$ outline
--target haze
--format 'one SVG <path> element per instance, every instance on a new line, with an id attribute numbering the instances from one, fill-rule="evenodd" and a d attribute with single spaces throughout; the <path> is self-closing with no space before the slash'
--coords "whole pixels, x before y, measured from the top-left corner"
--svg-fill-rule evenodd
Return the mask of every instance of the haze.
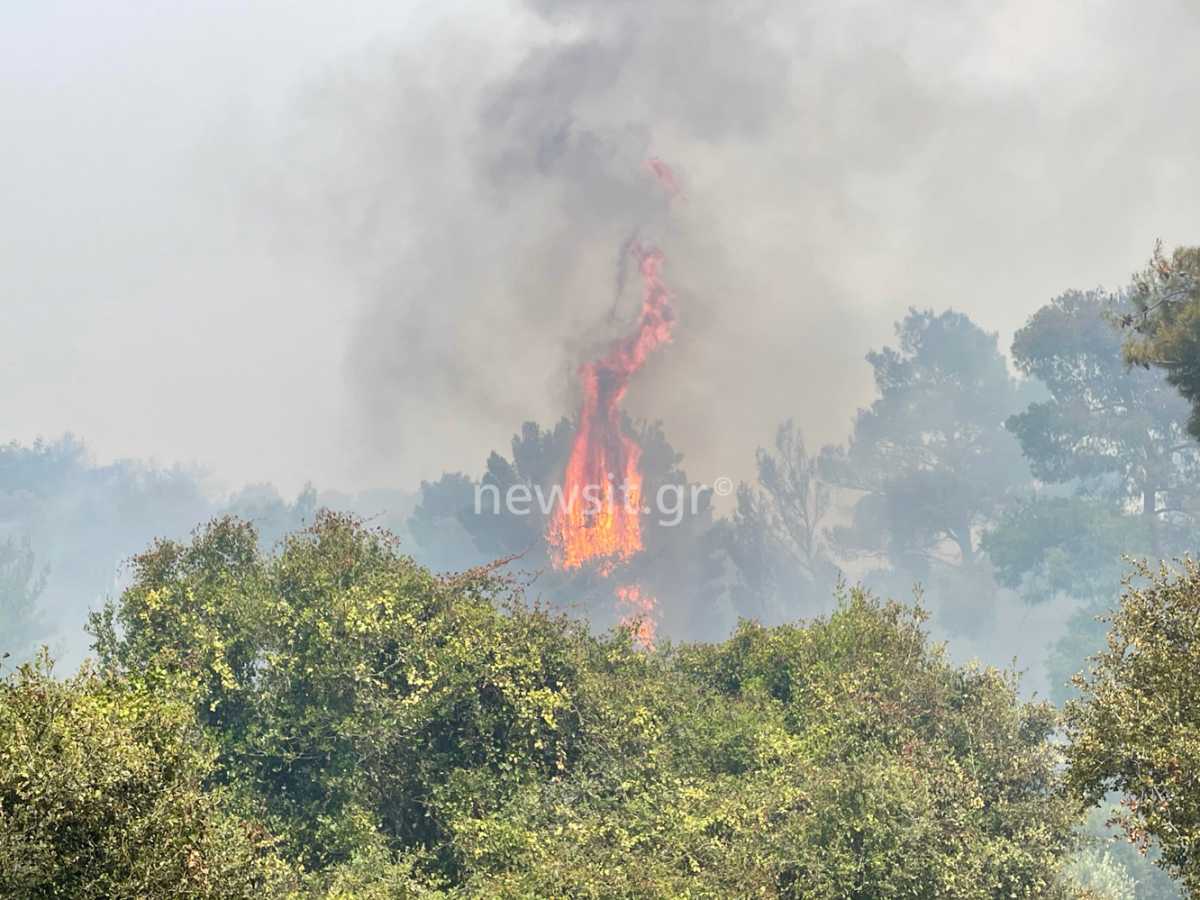
<path id="1" fill-rule="evenodd" d="M 656 230 L 681 298 L 677 341 L 654 361 L 628 399 L 632 413 L 663 421 L 692 478 L 745 477 L 779 420 L 794 416 L 813 444 L 843 439 L 853 410 L 872 396 L 864 352 L 887 341 L 907 306 L 959 309 L 1000 336 L 1001 348 L 1034 308 L 1068 287 L 1117 286 L 1148 257 L 1154 237 L 1185 243 L 1200 225 L 1200 184 L 1191 172 L 1200 129 L 1177 85 L 1197 83 L 1200 16 L 1194 3 L 911 3 L 792 4 L 628 3 L 541 0 L 524 4 L 212 3 L 10 4 L 6 10 L 0 82 L 5 138 L 0 154 L 0 284 L 6 312 L 0 342 L 6 439 L 78 433 L 100 460 L 133 457 L 200 464 L 223 486 L 268 480 L 292 491 L 308 479 L 326 487 L 407 486 L 450 469 L 476 473 L 488 450 L 503 447 L 524 418 L 550 422 L 574 411 L 573 370 L 607 326 L 620 243 L 638 223 Z M 666 224 L 638 187 L 645 153 L 670 160 L 689 197 Z"/>

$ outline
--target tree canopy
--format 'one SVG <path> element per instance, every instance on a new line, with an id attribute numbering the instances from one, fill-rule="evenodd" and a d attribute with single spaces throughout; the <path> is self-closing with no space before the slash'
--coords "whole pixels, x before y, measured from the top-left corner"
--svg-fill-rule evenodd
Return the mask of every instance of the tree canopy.
<path id="1" fill-rule="evenodd" d="M 1193 437 L 1200 438 L 1200 247 L 1179 247 L 1167 258 L 1159 244 L 1149 265 L 1135 280 L 1131 296 L 1136 312 L 1127 313 L 1122 320 L 1125 326 L 1134 330 L 1124 345 L 1128 362 L 1147 368 L 1153 367 L 1164 371 L 1168 382 L 1180 392 L 1192 408 L 1187 430 Z"/>
<path id="2" fill-rule="evenodd" d="M 1069 292 L 1038 311 L 1014 337 L 1013 356 L 1018 369 L 1044 383 L 1051 397 L 1010 418 L 1009 424 L 1039 480 L 1052 483 L 1074 482 L 1091 493 L 1106 493 L 1120 501 L 1135 503 L 1151 526 L 1164 516 L 1185 513 L 1200 472 L 1200 450 L 1186 435 L 1187 405 L 1159 373 L 1128 369 L 1121 356 L 1121 336 L 1114 322 L 1130 308 L 1127 300 L 1098 292 Z"/>
<path id="3" fill-rule="evenodd" d="M 45 660 L 25 665 L 0 685 L 0 895 L 34 900 L 69 897 L 84 900 L 149 897 L 250 898 L 283 890 L 287 873 L 264 829 L 231 813 L 224 790 L 213 783 L 215 772 L 210 740 L 194 717 L 186 683 L 128 679 L 87 670 L 65 681 L 53 678 Z"/>
<path id="4" fill-rule="evenodd" d="M 877 397 L 871 406 L 858 412 L 848 448 L 825 454 L 824 472 L 837 485 L 862 492 L 854 511 L 854 525 L 835 529 L 835 538 L 845 551 L 882 554 L 903 570 L 922 574 L 948 541 L 962 563 L 976 560 L 980 528 L 993 517 L 1004 497 L 1029 477 L 1018 446 L 1004 428 L 1005 418 L 1021 406 L 1021 394 L 997 345 L 997 335 L 986 333 L 962 313 L 912 310 L 896 327 L 898 347 L 885 347 L 866 356 L 874 372 Z"/>
<path id="5" fill-rule="evenodd" d="M 1200 890 L 1200 708 L 1195 701 L 1200 691 L 1200 566 L 1188 558 L 1178 568 L 1139 566 L 1136 573 L 1146 586 L 1135 586 L 1131 580 L 1110 623 L 1106 646 L 1078 682 L 1083 697 L 1068 706 L 1069 782 L 1088 802 L 1099 802 L 1110 791 L 1120 791 L 1126 799 L 1119 820 L 1133 840 L 1146 844 L 1153 837 L 1162 847 L 1162 863 L 1178 875 L 1193 894 Z"/>
<path id="6" fill-rule="evenodd" d="M 1074 804 L 1055 790 L 1054 710 L 1018 699 L 1014 675 L 951 664 L 924 634 L 921 611 L 846 590 L 829 616 L 773 628 L 746 621 L 728 641 L 639 651 L 628 630 L 601 634 L 531 606 L 491 571 L 438 578 L 398 552 L 392 537 L 343 516 L 325 514 L 266 554 L 250 525 L 219 519 L 186 543 L 160 542 L 136 560 L 132 586 L 92 621 L 102 668 L 73 681 L 51 683 L 27 667 L 0 691 L 0 748 L 0 873 L 13 885 L 51 886 L 86 878 L 117 898 L 212 876 L 264 896 L 598 897 L 753 896 L 772 897 L 1049 896 L 1063 890 L 1059 863 L 1073 842 Z M 43 785 L 73 783 L 72 768 L 95 754 L 105 759 L 85 797 L 46 795 Z M 121 851 L 120 832 L 143 834 L 156 883 Z M 73 831 L 53 827 L 22 798 L 42 797 L 65 821 L 98 823 Z M 36 739 L 36 771 L 24 764 Z M 129 791 L 146 802 L 120 806 Z"/>
<path id="7" fill-rule="evenodd" d="M 770 622 L 783 620 L 802 610 L 822 607 L 829 596 L 838 571 L 827 546 L 825 531 L 834 500 L 832 487 L 821 478 L 818 456 L 809 453 L 802 434 L 791 420 L 778 427 L 773 448 L 758 450 L 756 457 L 757 482 L 738 486 L 733 516 L 716 524 L 709 539 L 717 551 L 732 564 L 733 582 L 730 589 L 734 608 L 743 615 Z"/>

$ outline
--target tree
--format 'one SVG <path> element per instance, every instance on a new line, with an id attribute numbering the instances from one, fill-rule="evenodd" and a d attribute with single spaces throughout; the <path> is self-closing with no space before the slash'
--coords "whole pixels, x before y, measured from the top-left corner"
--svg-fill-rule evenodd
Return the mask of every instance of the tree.
<path id="1" fill-rule="evenodd" d="M 528 421 L 512 439 L 510 459 L 493 451 L 478 482 L 464 474 L 446 474 L 437 482 L 421 484 L 421 500 L 408 525 L 420 549 L 420 560 L 436 569 L 471 568 L 499 558 L 517 557 L 509 568 L 536 577 L 539 594 L 561 608 L 585 609 L 593 622 L 606 626 L 617 622 L 613 585 L 636 583 L 657 599 L 658 606 L 682 626 L 676 636 L 696 638 L 712 635 L 713 586 L 720 580 L 718 550 L 704 539 L 712 524 L 711 491 L 690 484 L 681 466 L 683 456 L 670 445 L 660 424 L 625 420 L 623 428 L 639 445 L 643 495 L 650 509 L 641 519 L 642 551 L 607 575 L 590 566 L 560 572 L 554 568 L 545 536 L 574 436 L 574 423 L 565 418 L 548 430 Z M 658 497 L 666 497 L 671 508 L 658 508 Z"/>
<path id="2" fill-rule="evenodd" d="M 858 493 L 851 526 L 834 529 L 834 540 L 845 553 L 883 555 L 898 569 L 923 575 L 932 560 L 945 560 L 949 544 L 960 563 L 968 566 L 976 561 L 980 529 L 993 518 L 1005 497 L 1029 477 L 1017 444 L 1004 429 L 1005 418 L 1020 406 L 1020 393 L 997 346 L 997 335 L 986 333 L 962 313 L 911 310 L 895 328 L 900 345 L 868 354 L 878 395 L 870 407 L 858 411 L 848 449 L 825 451 L 822 469 L 833 483 Z"/>
<path id="3" fill-rule="evenodd" d="M 483 563 L 486 558 L 475 544 L 468 528 L 476 500 L 476 483 L 465 473 L 443 473 L 436 482 L 421 481 L 419 502 L 405 524 L 416 545 L 418 555 L 422 562 L 437 570 L 465 569 Z"/>
<path id="4" fill-rule="evenodd" d="M 1027 603 L 1042 603 L 1060 593 L 1085 600 L 1111 600 L 1125 568 L 1123 557 L 1147 551 L 1146 534 L 1138 521 L 1124 515 L 1110 503 L 1096 497 L 1042 495 L 1016 499 L 1007 506 L 983 538 L 982 545 L 993 564 L 997 580 L 1004 586 L 1019 591 Z"/>
<path id="5" fill-rule="evenodd" d="M 1094 292 L 1068 292 L 1036 312 L 1014 338 L 1013 357 L 1020 371 L 1044 384 L 1051 397 L 1010 418 L 1007 426 L 1016 435 L 1036 477 L 1044 482 L 1073 484 L 1083 493 L 1110 498 L 1118 511 L 1136 508 L 1140 513 L 1153 555 L 1161 555 L 1170 542 L 1164 527 L 1189 519 L 1200 467 L 1200 449 L 1186 435 L 1187 405 L 1170 387 L 1160 373 L 1128 369 L 1121 358 L 1121 335 L 1113 323 L 1131 308 L 1126 298 Z"/>
<path id="6" fill-rule="evenodd" d="M 38 601 L 48 618 L 52 618 L 63 653 L 79 659 L 87 649 L 82 627 L 89 608 L 106 595 L 120 589 L 122 562 L 158 535 L 181 536 L 213 514 L 213 503 L 205 495 L 196 473 L 178 468 L 164 468 L 127 460 L 100 465 L 90 460 L 85 445 L 69 436 L 55 441 L 37 441 L 29 445 L 0 444 L 0 523 L 28 538 L 48 576 Z"/>
<path id="7" fill-rule="evenodd" d="M 823 536 L 824 525 L 832 504 L 832 489 L 819 478 L 818 459 L 807 452 L 802 434 L 790 420 L 778 427 L 773 451 L 761 448 L 757 452 L 757 483 L 738 485 L 736 508 L 731 518 L 718 523 L 710 539 L 732 563 L 736 577 L 731 589 L 735 608 L 744 615 L 753 616 L 765 622 L 781 620 L 795 615 L 794 603 L 820 594 L 823 602 L 831 590 L 838 570 L 828 555 Z"/>
<path id="8" fill-rule="evenodd" d="M 1064 867 L 1067 877 L 1085 892 L 1081 896 L 1098 900 L 1120 900 L 1123 896 L 1135 900 L 1183 900 L 1184 896 L 1179 886 L 1162 867 L 1156 864 L 1162 856 L 1156 844 L 1148 849 L 1134 845 L 1111 819 L 1121 811 L 1118 803 L 1106 801 L 1090 810 L 1082 827 L 1080 845 Z"/>
<path id="9" fill-rule="evenodd" d="M 483 504 L 462 521 L 480 550 L 488 559 L 533 551 L 533 562 L 541 567 L 548 563 L 544 541 L 549 517 L 535 499 L 528 504 L 528 515 L 519 515 L 504 501 L 516 487 L 540 490 L 545 497 L 560 482 L 570 450 L 573 433 L 571 421 L 563 418 L 551 429 L 542 429 L 535 423 L 527 421 L 511 440 L 512 459 L 507 459 L 495 452 L 490 454 L 480 483 L 481 489 L 494 490 L 498 504 Z"/>
<path id="10" fill-rule="evenodd" d="M 439 796 L 469 770 L 485 778 L 495 797 L 535 771 L 557 772 L 571 759 L 575 711 L 569 696 L 579 649 L 563 637 L 572 625 L 515 608 L 506 616 L 491 604 L 500 585 L 480 571 L 442 582 L 398 552 L 394 539 L 343 516 L 326 513 L 285 541 L 278 556 L 263 556 L 253 527 L 230 519 L 217 520 L 186 545 L 163 541 L 134 560 L 134 584 L 91 622 L 101 660 L 109 669 L 141 679 L 159 670 L 197 681 L 196 715 L 217 737 L 223 777 L 243 786 L 258 817 L 283 840 L 286 854 L 314 870 L 347 861 L 368 836 L 381 831 L 392 848 L 437 848 L 448 832 Z"/>
<path id="11" fill-rule="evenodd" d="M 38 602 L 45 585 L 46 573 L 37 569 L 35 557 L 28 542 L 20 543 L 10 539 L 0 543 L 0 658 L 8 654 L 19 660 L 31 652 L 37 641 L 47 633 L 48 629 L 41 616 Z"/>
<path id="12" fill-rule="evenodd" d="M 1071 810 L 1050 791 L 1056 757 L 1047 740 L 1055 719 L 1049 707 L 1017 703 L 1011 680 L 994 671 L 956 670 L 925 640 L 919 612 L 878 601 L 858 589 L 843 596 L 830 617 L 771 628 L 748 622 L 723 644 L 681 647 L 676 664 L 654 676 L 605 678 L 611 709 L 638 709 L 641 727 L 615 715 L 590 778 L 538 789 L 528 803 L 506 813 L 510 831 L 493 819 L 479 832 L 495 852 L 503 835 L 521 854 L 515 859 L 498 854 L 485 882 L 518 896 L 764 896 L 769 897 L 1050 896 L 1059 854 L 1070 842 Z"/>
<path id="13" fill-rule="evenodd" d="M 1147 582 L 1143 588 L 1135 586 L 1131 577 L 1112 620 L 1106 648 L 1095 658 L 1088 673 L 1077 680 L 1083 698 L 1067 706 L 1068 783 L 1087 804 L 1098 804 L 1111 790 L 1123 793 L 1125 811 L 1118 819 L 1132 839 L 1143 844 L 1154 837 L 1162 848 L 1161 864 L 1177 875 L 1192 894 L 1200 893 L 1200 707 L 1195 702 L 1200 689 L 1200 565 L 1187 558 L 1177 570 L 1139 564 L 1132 575 Z"/>
<path id="14" fill-rule="evenodd" d="M 287 502 L 271 484 L 248 485 L 232 496 L 225 505 L 221 513 L 239 518 L 253 524 L 264 547 L 272 547 L 290 533 L 300 529 L 313 521 L 318 506 L 317 491 L 309 482 L 291 503 Z"/>
<path id="15" fill-rule="evenodd" d="M 1155 367 L 1165 372 L 1167 382 L 1177 389 L 1193 409 L 1186 428 L 1193 437 L 1200 438 L 1200 247 L 1177 248 L 1168 260 L 1159 243 L 1148 266 L 1135 280 L 1130 296 L 1136 312 L 1126 312 L 1121 323 L 1135 331 L 1128 337 L 1124 347 L 1127 361 L 1145 368 Z"/>
<path id="16" fill-rule="evenodd" d="M 1061 596 L 1077 602 L 1062 635 L 1055 641 L 1045 661 L 1052 699 L 1060 703 L 1075 695 L 1071 678 L 1083 668 L 1086 660 L 1103 646 L 1106 629 L 1100 617 L 1112 611 L 1119 593 L 1119 585 L 1126 568 L 1126 557 L 1150 553 L 1149 535 L 1139 517 L 1123 514 L 1109 499 L 1089 496 L 1051 494 L 1019 499 L 1007 506 L 981 543 L 992 562 L 996 579 L 1002 586 L 1018 591 L 1027 604 L 1041 604 Z"/>
<path id="17" fill-rule="evenodd" d="M 1160 373 L 1128 368 L 1121 358 L 1121 335 L 1116 323 L 1132 309 L 1127 296 L 1092 292 L 1067 292 L 1036 312 L 1015 336 L 1012 353 L 1020 371 L 1045 385 L 1049 396 L 1009 419 L 1008 426 L 1017 437 L 1043 490 L 1010 506 L 986 536 L 984 543 L 1002 584 L 1020 590 L 1027 602 L 1041 602 L 1062 594 L 1081 602 L 1046 661 L 1054 697 L 1064 700 L 1074 694 L 1069 680 L 1103 644 L 1105 628 L 1098 618 L 1113 611 L 1126 555 L 1162 556 L 1186 543 L 1200 456 L 1184 430 L 1187 404 L 1172 391 Z"/>

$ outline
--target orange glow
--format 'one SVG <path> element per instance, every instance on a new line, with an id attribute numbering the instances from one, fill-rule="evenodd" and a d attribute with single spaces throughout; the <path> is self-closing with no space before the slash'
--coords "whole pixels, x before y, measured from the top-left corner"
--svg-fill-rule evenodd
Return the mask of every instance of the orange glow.
<path id="1" fill-rule="evenodd" d="M 590 562 L 604 578 L 643 549 L 641 530 L 643 482 L 639 465 L 641 449 L 621 428 L 621 403 L 631 380 L 654 350 L 670 341 L 675 320 L 671 294 L 661 278 L 666 258 L 660 250 L 637 243 L 632 247 L 642 281 L 642 305 L 637 324 L 630 334 L 614 342 L 604 356 L 583 365 L 579 371 L 583 399 L 576 433 L 563 477 L 562 499 L 548 525 L 547 538 L 554 566 L 561 569 L 576 569 Z M 621 624 L 634 628 L 634 641 L 645 649 L 652 649 L 655 637 L 655 599 L 635 584 L 615 588 Z M 680 188 L 670 168 L 658 158 L 647 161 L 647 168 L 670 198 L 680 197 Z"/>
<path id="2" fill-rule="evenodd" d="M 607 575 L 616 563 L 625 561 L 641 550 L 642 477 L 639 466 L 641 450 L 621 429 L 620 405 L 631 379 L 655 349 L 670 340 L 674 319 L 671 296 L 662 280 L 663 254 L 657 249 L 634 246 L 643 283 L 642 309 L 634 332 L 614 342 L 605 356 L 583 365 L 580 370 L 583 398 L 578 427 L 563 478 L 563 499 L 551 521 L 547 536 L 555 565 L 560 568 L 576 568 L 593 559 Z"/>
<path id="3" fill-rule="evenodd" d="M 654 598 L 643 593 L 637 585 L 616 587 L 618 606 L 622 609 L 621 626 L 632 627 L 634 641 L 644 649 L 653 649 L 656 632 L 656 623 L 653 617 L 656 605 Z"/>

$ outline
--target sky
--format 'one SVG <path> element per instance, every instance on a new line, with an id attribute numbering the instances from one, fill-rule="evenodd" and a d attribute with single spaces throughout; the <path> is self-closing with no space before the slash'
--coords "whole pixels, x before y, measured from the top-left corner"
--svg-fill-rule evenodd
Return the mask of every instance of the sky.
<path id="1" fill-rule="evenodd" d="M 269 480 L 292 492 L 309 479 L 326 488 L 404 487 L 456 468 L 476 474 L 526 418 L 547 424 L 575 410 L 575 368 L 629 322 L 637 300 L 620 251 L 633 235 L 662 247 L 680 315 L 674 344 L 656 355 L 629 392 L 630 411 L 663 422 L 693 478 L 744 477 L 781 419 L 794 418 L 813 445 L 845 439 L 853 412 L 872 397 L 865 352 L 886 342 L 907 307 L 958 308 L 1000 336 L 1001 346 L 1036 308 L 1067 288 L 1117 287 L 1147 260 L 1157 238 L 1171 246 L 1200 236 L 1199 124 L 1181 87 L 1200 83 L 1200 8 L 1193 2 L 792 2 L 693 0 L 528 0 L 524 2 L 159 2 L 61 3 L 7 3 L 0 32 L 0 422 L 0 441 L 77 433 L 101 460 L 132 457 L 202 465 L 219 486 Z M 684 186 L 684 198 L 667 202 L 643 167 L 649 156 L 669 161 Z"/>

